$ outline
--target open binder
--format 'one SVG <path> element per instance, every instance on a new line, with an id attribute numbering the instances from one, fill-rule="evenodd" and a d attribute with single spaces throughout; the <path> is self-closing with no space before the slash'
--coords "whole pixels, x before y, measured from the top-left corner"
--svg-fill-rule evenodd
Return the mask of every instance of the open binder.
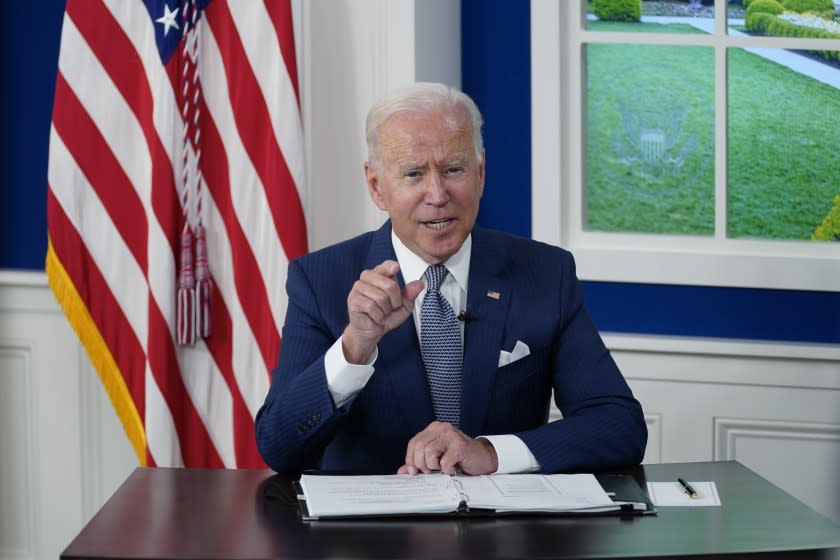
<path id="1" fill-rule="evenodd" d="M 559 474 L 552 475 L 524 474 L 470 476 L 435 474 L 346 476 L 304 474 L 295 484 L 300 511 L 304 520 L 363 518 L 391 516 L 480 516 L 536 514 L 567 515 L 643 515 L 656 513 L 651 500 L 630 475 Z"/>

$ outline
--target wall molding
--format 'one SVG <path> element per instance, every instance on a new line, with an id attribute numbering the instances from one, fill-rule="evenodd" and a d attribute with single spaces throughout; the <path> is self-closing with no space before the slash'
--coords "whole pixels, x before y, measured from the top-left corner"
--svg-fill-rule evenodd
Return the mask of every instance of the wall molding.
<path id="1" fill-rule="evenodd" d="M 726 356 L 748 356 L 772 358 L 840 361 L 840 347 L 834 344 L 771 341 L 663 335 L 650 335 L 628 334 L 613 332 L 601 332 L 610 349 L 642 352 L 651 351 L 660 353 Z"/>
<path id="2" fill-rule="evenodd" d="M 714 419 L 714 461 L 735 460 L 738 440 L 744 438 L 830 442 L 840 444 L 840 424 L 812 422 L 803 422 L 772 420 L 737 418 L 715 418 Z"/>
<path id="3" fill-rule="evenodd" d="M 5 269 L 0 269 L 0 287 L 7 286 L 47 286 L 47 274 L 43 271 L 24 271 Z"/>
<path id="4" fill-rule="evenodd" d="M 626 378 L 630 380 L 753 386 L 763 387 L 802 388 L 840 391 L 840 346 L 827 344 L 736 340 L 654 335 L 635 335 L 603 332 L 603 339 L 617 361 L 626 362 L 654 357 L 662 367 L 622 368 Z M 689 359 L 701 360 L 705 367 L 672 367 L 676 360 L 688 363 Z"/>
<path id="5" fill-rule="evenodd" d="M 81 513 L 83 519 L 91 519 L 107 497 L 103 495 L 102 483 L 104 458 L 102 447 L 102 431 L 100 419 L 102 412 L 102 399 L 97 397 L 103 390 L 99 377 L 90 362 L 85 352 L 80 348 L 77 354 L 77 375 L 79 387 L 79 400 L 80 414 L 79 418 L 81 458 Z"/>
<path id="6" fill-rule="evenodd" d="M 41 502 L 38 492 L 38 485 L 33 483 L 33 476 L 40 470 L 34 445 L 38 441 L 37 400 L 34 393 L 33 357 L 36 352 L 36 346 L 33 342 L 0 336 L 0 364 L 9 360 L 19 361 L 20 368 L 0 368 L 0 391 L 8 391 L 8 387 L 3 378 L 10 375 L 20 376 L 21 394 L 15 396 L 22 411 L 17 420 L 19 424 L 12 422 L 9 427 L 22 426 L 23 464 L 19 472 L 4 462 L 3 469 L 7 474 L 11 471 L 14 478 L 14 491 L 21 500 L 24 509 L 14 511 L 14 518 L 24 520 L 25 525 L 23 539 L 24 548 L 8 548 L 5 543 L 0 543 L 0 558 L 5 558 L 18 560 L 35 558 L 39 547 L 35 537 L 40 534 L 39 525 L 39 506 Z"/>
<path id="7" fill-rule="evenodd" d="M 11 312 L 19 312 L 27 315 L 36 314 L 62 314 L 58 304 L 54 297 L 47 281 L 46 272 L 23 272 L 0 270 L 0 313 Z"/>

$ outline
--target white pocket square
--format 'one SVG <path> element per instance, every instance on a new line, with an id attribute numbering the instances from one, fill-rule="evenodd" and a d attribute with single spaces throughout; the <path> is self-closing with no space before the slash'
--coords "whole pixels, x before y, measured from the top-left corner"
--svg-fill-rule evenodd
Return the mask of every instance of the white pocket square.
<path id="1" fill-rule="evenodd" d="M 498 367 L 506 366 L 529 355 L 530 351 L 529 347 L 523 342 L 518 340 L 510 353 L 501 349 L 498 363 Z"/>

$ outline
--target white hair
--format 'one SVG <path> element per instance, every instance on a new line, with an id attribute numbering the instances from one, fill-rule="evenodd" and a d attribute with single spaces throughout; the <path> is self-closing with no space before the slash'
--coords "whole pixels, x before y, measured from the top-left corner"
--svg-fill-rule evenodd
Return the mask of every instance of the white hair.
<path id="1" fill-rule="evenodd" d="M 439 83 L 420 82 L 408 87 L 391 91 L 375 103 L 368 112 L 366 123 L 366 138 L 368 149 L 368 160 L 375 168 L 380 169 L 380 157 L 379 134 L 381 125 L 390 117 L 398 113 L 429 113 L 455 110 L 459 108 L 465 109 L 469 115 L 472 128 L 471 134 L 477 162 L 482 162 L 483 144 L 481 130 L 483 119 L 479 110 L 474 101 L 466 94 L 452 87 Z"/>

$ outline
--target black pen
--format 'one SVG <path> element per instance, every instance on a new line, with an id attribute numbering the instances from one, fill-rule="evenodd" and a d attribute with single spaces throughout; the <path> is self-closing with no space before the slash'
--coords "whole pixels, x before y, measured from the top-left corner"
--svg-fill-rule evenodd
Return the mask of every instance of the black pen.
<path id="1" fill-rule="evenodd" d="M 697 493 L 695 490 L 688 482 L 681 478 L 677 478 L 679 483 L 684 489 L 691 498 L 697 498 Z"/>

